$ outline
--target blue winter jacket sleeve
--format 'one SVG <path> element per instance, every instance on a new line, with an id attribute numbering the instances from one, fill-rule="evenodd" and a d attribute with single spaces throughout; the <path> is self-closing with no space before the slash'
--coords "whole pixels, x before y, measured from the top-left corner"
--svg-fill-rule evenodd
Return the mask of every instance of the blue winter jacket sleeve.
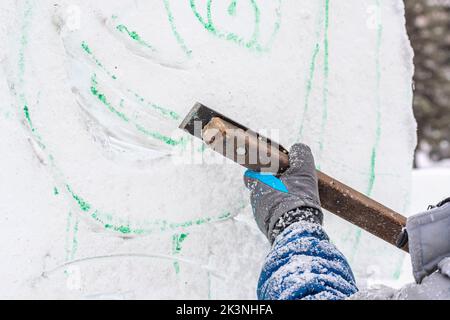
<path id="1" fill-rule="evenodd" d="M 358 291 L 353 273 L 343 254 L 330 242 L 328 237 L 320 225 L 302 222 L 298 222 L 290 226 L 278 236 L 265 262 L 259 281 L 257 294 L 260 300 L 340 300 L 348 298 Z"/>

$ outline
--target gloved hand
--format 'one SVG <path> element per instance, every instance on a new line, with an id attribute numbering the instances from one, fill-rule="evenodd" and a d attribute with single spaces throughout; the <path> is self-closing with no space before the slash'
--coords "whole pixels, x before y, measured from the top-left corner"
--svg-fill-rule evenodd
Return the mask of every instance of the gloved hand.
<path id="1" fill-rule="evenodd" d="M 450 198 L 443 201 L 436 206 L 432 207 L 426 212 L 412 217 L 408 219 L 406 229 L 408 237 L 409 246 L 413 267 L 414 276 L 417 283 L 421 283 L 424 278 L 429 275 L 440 269 L 442 274 L 450 276 L 450 265 L 448 265 L 450 256 Z"/>
<path id="2" fill-rule="evenodd" d="M 252 171 L 245 172 L 244 180 L 247 187 L 251 192 L 251 202 L 255 218 L 258 226 L 262 232 L 266 235 L 270 242 L 273 242 L 275 237 L 274 230 L 276 226 L 283 222 L 283 218 L 288 220 L 294 215 L 296 220 L 304 220 L 310 222 L 321 224 L 323 223 L 323 216 L 319 196 L 317 177 L 314 159 L 311 150 L 308 146 L 302 144 L 298 144 L 293 146 L 290 152 L 290 168 L 283 174 L 279 178 L 273 175 L 257 173 Z"/>

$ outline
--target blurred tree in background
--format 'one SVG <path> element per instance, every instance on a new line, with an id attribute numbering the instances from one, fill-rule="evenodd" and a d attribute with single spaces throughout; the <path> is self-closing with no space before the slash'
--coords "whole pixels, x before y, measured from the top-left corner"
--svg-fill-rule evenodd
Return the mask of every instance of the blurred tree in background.
<path id="1" fill-rule="evenodd" d="M 414 110 L 418 125 L 419 143 L 418 152 L 425 153 L 434 161 L 450 158 L 450 0 L 405 0 L 408 32 L 415 52 L 415 89 Z"/>

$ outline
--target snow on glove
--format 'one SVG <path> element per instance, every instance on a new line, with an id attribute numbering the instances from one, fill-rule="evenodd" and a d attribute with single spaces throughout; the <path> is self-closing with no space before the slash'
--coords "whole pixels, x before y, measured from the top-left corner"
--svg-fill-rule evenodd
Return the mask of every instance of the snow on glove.
<path id="1" fill-rule="evenodd" d="M 272 243 L 274 240 L 272 235 L 275 226 L 284 215 L 299 208 L 310 209 L 314 209 L 315 213 L 313 219 L 315 223 L 322 224 L 323 220 L 323 215 L 320 203 L 317 178 L 314 159 L 311 150 L 308 146 L 302 144 L 298 144 L 293 146 L 290 152 L 290 168 L 283 174 L 279 178 L 273 175 L 257 173 L 252 171 L 245 172 L 244 180 L 247 187 L 251 192 L 251 202 L 255 218 L 258 226 Z"/>
<path id="2" fill-rule="evenodd" d="M 425 277 L 433 273 L 440 268 L 443 274 L 450 275 L 448 262 L 450 257 L 450 197 L 427 212 L 414 216 L 408 219 L 406 228 L 408 236 L 409 247 L 413 266 L 414 277 L 417 283 L 421 283 Z"/>

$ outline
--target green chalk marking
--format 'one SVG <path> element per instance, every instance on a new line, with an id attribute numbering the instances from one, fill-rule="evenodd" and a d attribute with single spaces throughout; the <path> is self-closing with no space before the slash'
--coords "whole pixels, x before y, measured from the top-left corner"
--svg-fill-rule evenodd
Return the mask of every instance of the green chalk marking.
<path id="1" fill-rule="evenodd" d="M 330 4 L 330 0 L 325 0 L 325 19 L 324 42 L 324 63 L 323 76 L 324 80 L 323 87 L 323 103 L 322 112 L 321 129 L 319 141 L 319 154 L 318 158 L 319 162 L 318 168 L 320 171 L 322 155 L 324 150 L 324 146 L 325 134 L 328 122 L 328 115 L 329 81 L 329 73 L 330 69 L 329 62 L 329 34 Z"/>
<path id="2" fill-rule="evenodd" d="M 275 10 L 276 15 L 276 19 L 272 33 L 269 40 L 266 45 L 263 49 L 263 51 L 270 51 L 274 43 L 279 32 L 281 27 L 282 15 L 282 0 L 278 0 L 278 6 Z"/>
<path id="3" fill-rule="evenodd" d="M 30 129 L 33 136 L 35 137 L 36 141 L 36 142 L 42 150 L 45 150 L 46 148 L 45 144 L 42 142 L 42 138 L 41 137 L 37 132 L 36 128 L 34 127 L 33 122 L 30 115 L 30 111 L 28 105 L 24 105 L 23 109 L 23 113 L 25 118 L 25 120 L 28 125 L 29 129 Z M 26 103 L 26 99 L 24 98 L 21 100 Z"/>
<path id="4" fill-rule="evenodd" d="M 270 51 L 270 48 L 281 26 L 281 0 L 278 1 L 279 6 L 276 10 L 277 20 L 275 23 L 272 35 L 271 35 L 269 43 L 265 46 L 263 46 L 259 43 L 260 33 L 261 15 L 259 7 L 256 0 L 250 0 L 254 14 L 254 28 L 253 33 L 250 39 L 246 40 L 242 37 L 232 32 L 228 32 L 220 31 L 214 24 L 212 16 L 212 0 L 207 0 L 207 20 L 205 20 L 199 12 L 195 0 L 190 0 L 190 5 L 193 12 L 198 21 L 203 25 L 204 29 L 219 39 L 224 39 L 240 46 L 260 53 Z M 228 13 L 232 16 L 236 15 L 237 1 L 232 1 L 228 9 Z"/>
<path id="5" fill-rule="evenodd" d="M 319 143 L 320 152 L 322 153 L 325 146 L 323 140 L 328 119 L 328 115 L 329 77 L 330 68 L 329 63 L 329 33 L 330 11 L 330 0 L 325 0 L 325 3 L 323 12 L 323 16 L 324 34 L 323 38 L 324 56 L 324 60 L 323 73 L 324 79 L 322 97 L 323 103 L 322 110 L 321 133 Z M 316 35 L 317 41 L 313 49 L 308 76 L 306 80 L 306 92 L 302 118 L 300 128 L 300 140 L 303 140 L 305 125 L 310 105 L 310 98 L 312 93 L 314 80 L 317 67 L 317 61 L 321 47 L 319 39 L 321 34 L 317 30 Z M 362 230 L 358 228 L 356 231 L 355 236 L 354 244 L 352 247 L 352 252 L 349 257 L 350 263 L 356 255 L 362 235 Z M 344 237 L 345 241 L 350 236 L 348 235 Z M 316 29 L 319 30 L 323 28 L 323 27 Z M 320 169 L 320 164 L 317 168 Z"/>
<path id="6" fill-rule="evenodd" d="M 55 196 L 59 195 L 59 191 L 57 187 L 54 187 L 53 192 L 53 193 Z"/>
<path id="7" fill-rule="evenodd" d="M 26 104 L 23 109 L 26 120 L 28 123 L 32 131 L 35 131 L 30 115 L 29 108 Z"/>
<path id="8" fill-rule="evenodd" d="M 91 205 L 85 201 L 78 195 L 74 193 L 69 185 L 66 185 L 66 188 L 69 193 L 70 193 L 74 200 L 78 203 L 79 207 L 82 211 L 86 212 L 90 211 L 91 207 Z"/>
<path id="9" fill-rule="evenodd" d="M 76 254 L 78 250 L 78 238 L 79 224 L 78 217 L 75 217 L 75 222 L 73 230 L 72 245 L 71 251 L 70 260 L 71 261 L 75 260 Z"/>
<path id="10" fill-rule="evenodd" d="M 368 197 L 372 196 L 376 180 L 376 174 L 377 154 L 378 150 L 381 140 L 381 129 L 382 125 L 381 120 L 381 49 L 383 37 L 383 33 L 384 27 L 380 18 L 381 16 L 381 5 L 380 0 L 375 0 L 376 5 L 377 9 L 377 27 L 375 63 L 376 65 L 376 86 L 375 90 L 376 98 L 376 122 L 375 141 L 371 151 L 369 183 L 366 194 Z M 362 231 L 358 229 L 356 234 L 356 238 L 351 260 L 356 256 L 356 253 L 359 248 L 359 244 L 361 239 L 361 235 Z"/>
<path id="11" fill-rule="evenodd" d="M 144 40 L 142 38 L 136 31 L 130 31 L 127 26 L 123 25 L 124 24 L 120 24 L 116 26 L 116 29 L 120 32 L 126 34 L 133 40 L 139 44 L 149 49 L 154 52 L 157 50 L 153 47 L 153 46 L 149 44 Z"/>
<path id="12" fill-rule="evenodd" d="M 173 237 L 173 254 L 178 254 L 180 253 L 182 249 L 182 245 L 183 241 L 187 238 L 189 234 L 183 233 L 179 234 L 175 234 Z"/>
<path id="13" fill-rule="evenodd" d="M 76 254 L 78 250 L 78 240 L 77 235 L 78 237 L 79 224 L 78 217 L 74 216 L 72 212 L 69 211 L 67 218 L 66 227 L 66 233 L 65 248 L 66 256 L 65 260 L 66 262 L 75 260 Z M 74 220 L 73 227 L 72 225 L 73 219 Z"/>
<path id="14" fill-rule="evenodd" d="M 115 227 L 112 225 L 105 225 L 105 228 L 108 229 L 112 229 L 119 232 L 123 234 L 129 234 L 133 233 L 131 228 L 129 227 L 131 226 L 121 226 Z"/>
<path id="15" fill-rule="evenodd" d="M 180 265 L 178 261 L 174 261 L 173 264 L 175 271 L 176 274 L 179 274 L 180 272 Z"/>
<path id="16" fill-rule="evenodd" d="M 251 0 L 252 5 L 255 13 L 255 24 L 253 34 L 250 41 L 246 41 L 243 37 L 241 37 L 234 33 L 228 32 L 222 32 L 217 29 L 214 24 L 212 17 L 212 13 L 211 8 L 212 4 L 212 0 L 207 0 L 207 20 L 206 22 L 197 9 L 195 0 L 190 0 L 191 9 L 198 20 L 203 26 L 206 30 L 218 38 L 227 40 L 249 49 L 261 50 L 261 46 L 255 47 L 257 40 L 259 32 L 260 14 L 259 9 L 255 1 Z"/>
<path id="17" fill-rule="evenodd" d="M 183 233 L 179 234 L 177 234 L 173 235 L 172 240 L 172 255 L 175 256 L 181 253 L 182 248 L 182 244 L 189 234 Z M 178 261 L 174 261 L 173 263 L 175 270 L 176 274 L 179 274 L 180 270 L 180 265 Z"/>
<path id="18" fill-rule="evenodd" d="M 180 140 L 175 140 L 169 137 L 157 132 L 149 130 L 138 124 L 135 124 L 136 129 L 145 135 L 147 136 L 163 142 L 168 145 L 174 147 L 179 145 L 185 143 L 185 139 L 181 138 Z"/>
<path id="19" fill-rule="evenodd" d="M 167 14 L 169 23 L 173 34 L 177 42 L 184 52 L 188 58 L 192 58 L 192 50 L 189 49 L 186 44 L 184 40 L 181 36 L 177 29 L 172 11 L 170 7 L 169 0 L 163 0 L 164 4 Z"/>
<path id="20" fill-rule="evenodd" d="M 149 226 L 145 228 L 132 228 L 131 226 L 111 223 L 105 223 L 105 219 L 103 214 L 96 210 L 90 215 L 95 221 L 104 226 L 105 229 L 117 232 L 126 235 L 148 235 L 157 232 L 161 232 L 172 231 L 182 229 L 186 229 L 192 227 L 204 225 L 209 223 L 213 223 L 218 222 L 229 220 L 232 216 L 230 213 L 226 213 L 218 216 L 219 217 L 212 217 L 200 218 L 183 222 L 172 222 L 165 220 L 156 220 L 148 222 L 142 224 Z"/>
<path id="21" fill-rule="evenodd" d="M 82 44 L 81 45 L 83 49 L 87 54 L 91 55 L 93 54 L 92 51 L 89 46 L 88 46 L 86 42 L 82 42 Z"/>
<path id="22" fill-rule="evenodd" d="M 139 103 L 144 106 L 152 109 L 160 114 L 164 117 L 172 119 L 177 121 L 181 119 L 181 116 L 174 111 L 167 108 L 154 103 L 146 101 L 147 100 L 131 89 L 127 89 L 127 92 L 131 94 L 137 101 Z M 119 79 L 115 76 L 113 76 L 111 71 L 105 67 L 103 63 L 98 60 L 95 56 L 92 50 L 86 42 L 83 42 L 81 45 L 84 50 L 88 55 L 92 57 L 98 67 L 114 80 Z M 122 99 L 120 105 L 122 108 L 123 106 L 124 98 Z M 97 97 L 100 99 L 104 99 L 104 97 Z M 95 93 L 92 94 L 96 95 Z"/>
<path id="23" fill-rule="evenodd" d="M 116 75 L 115 75 L 107 69 L 99 59 L 94 55 L 92 50 L 89 46 L 84 40 L 81 45 L 81 46 L 85 53 L 89 55 L 93 60 L 97 66 L 103 70 L 108 76 L 115 80 L 117 79 Z"/>
<path id="24" fill-rule="evenodd" d="M 372 195 L 376 180 L 376 173 L 377 155 L 379 147 L 381 140 L 382 126 L 381 115 L 381 50 L 383 37 L 384 27 L 381 20 L 381 5 L 380 0 L 376 0 L 378 22 L 377 30 L 376 49 L 376 125 L 375 140 L 374 144 L 372 148 L 372 152 L 370 162 L 370 171 L 369 184 L 367 192 L 367 195 L 371 196 Z"/>
<path id="25" fill-rule="evenodd" d="M 25 65 L 25 49 L 28 44 L 28 34 L 30 26 L 33 10 L 34 3 L 27 0 L 25 3 L 25 9 L 23 17 L 23 23 L 21 29 L 20 44 L 18 64 L 19 76 L 19 83 L 22 84 L 24 83 Z"/>
<path id="26" fill-rule="evenodd" d="M 23 87 L 25 80 L 25 64 L 26 62 L 25 57 L 26 49 L 28 45 L 28 35 L 32 20 L 33 16 L 33 10 L 35 3 L 28 0 L 25 3 L 25 8 L 23 16 L 23 21 L 21 27 L 21 34 L 19 38 L 19 46 L 17 68 L 18 66 L 18 88 Z M 35 141 L 41 149 L 45 150 L 47 148 L 42 141 L 41 137 L 34 126 L 30 114 L 29 104 L 28 103 L 24 92 L 19 92 L 17 93 L 19 104 L 22 109 L 21 111 L 24 117 L 25 121 L 28 125 L 32 135 L 35 139 Z"/>
<path id="27" fill-rule="evenodd" d="M 69 242 L 71 226 L 72 218 L 72 212 L 69 211 L 66 221 L 66 226 L 65 249 L 66 256 L 65 260 L 66 262 L 70 260 L 71 250 L 70 252 Z"/>
<path id="28" fill-rule="evenodd" d="M 313 86 L 316 72 L 317 60 L 320 52 L 321 46 L 320 40 L 321 36 L 322 24 L 324 19 L 325 12 L 320 11 L 318 14 L 319 18 L 316 24 L 316 28 L 315 35 L 316 41 L 311 57 L 309 67 L 309 72 L 306 81 L 306 88 L 305 99 L 303 109 L 303 113 L 300 126 L 299 133 L 299 140 L 301 141 L 303 140 L 305 127 L 310 107 L 310 100 L 312 92 L 314 88 Z"/>
<path id="29" fill-rule="evenodd" d="M 145 101 L 147 100 L 137 93 L 129 89 L 127 91 L 135 98 L 137 102 L 141 104 L 142 106 L 150 108 L 158 112 L 163 116 L 172 120 L 179 121 L 182 117 L 177 113 L 176 112 L 151 102 Z"/>
<path id="30" fill-rule="evenodd" d="M 73 190 L 69 183 L 63 183 L 65 186 L 65 190 L 72 200 L 74 200 L 81 212 L 88 213 L 93 220 L 101 225 L 107 230 L 111 230 L 123 234 L 143 235 L 156 232 L 173 231 L 206 224 L 219 222 L 228 220 L 232 218 L 231 213 L 224 213 L 217 216 L 206 217 L 182 222 L 173 222 L 165 220 L 154 220 L 144 221 L 142 225 L 150 226 L 146 228 L 132 228 L 131 226 L 114 222 L 115 218 L 109 213 L 102 213 L 94 209 L 91 204 Z M 28 43 L 27 36 L 31 23 L 32 11 L 34 2 L 26 1 L 26 7 L 24 13 L 21 29 L 17 75 L 18 83 L 18 103 L 21 107 L 24 118 L 27 122 L 32 123 L 32 119 L 30 109 L 26 101 L 26 94 L 23 87 L 26 68 L 25 57 L 26 48 Z M 78 247 L 78 242 L 77 237 L 79 225 L 77 220 L 72 224 L 73 213 L 69 212 L 68 219 L 66 225 L 66 231 L 68 235 L 72 226 L 73 234 L 72 243 L 68 239 L 65 247 L 67 259 L 74 257 Z M 59 181 L 64 179 L 64 175 L 57 166 L 55 158 L 47 149 L 36 129 L 33 132 L 33 137 L 46 153 L 49 162 L 49 166 L 53 169 L 54 178 Z M 92 90 L 100 101 L 107 102 L 107 98 L 96 89 Z M 86 43 L 82 44 L 83 49 L 88 55 L 93 55 L 92 51 Z M 94 76 L 95 82 L 98 80 Z M 54 190 L 60 191 L 55 188 Z"/>
<path id="31" fill-rule="evenodd" d="M 97 77 L 95 73 L 91 78 L 91 89 L 90 87 L 91 92 L 94 96 L 98 98 L 99 101 L 103 104 L 113 113 L 123 120 L 123 121 L 128 122 L 130 121 L 128 117 L 123 113 L 115 109 L 108 101 L 105 95 L 99 91 L 97 87 L 98 86 Z"/>
<path id="32" fill-rule="evenodd" d="M 313 87 L 313 83 L 315 75 L 316 66 L 317 60 L 318 55 L 320 51 L 320 44 L 316 43 L 312 56 L 311 61 L 309 68 L 309 72 L 308 77 L 306 81 L 306 92 L 304 105 L 303 112 L 303 116 L 301 121 L 300 130 L 299 137 L 300 135 L 300 141 L 303 140 L 304 130 L 306 120 L 310 105 L 310 99 Z"/>
<path id="33" fill-rule="evenodd" d="M 236 14 L 237 0 L 232 0 L 228 8 L 228 14 L 231 16 L 235 16 Z"/>
<path id="34" fill-rule="evenodd" d="M 120 111 L 111 104 L 103 93 L 99 91 L 98 87 L 98 83 L 96 73 L 91 78 L 91 86 L 90 90 L 92 95 L 93 95 L 111 112 L 125 122 L 130 123 L 140 132 L 147 136 L 155 139 L 161 141 L 170 146 L 177 146 L 181 144 L 186 143 L 185 139 L 175 140 L 158 132 L 146 129 L 145 127 L 137 123 L 132 120 L 124 113 Z"/>

